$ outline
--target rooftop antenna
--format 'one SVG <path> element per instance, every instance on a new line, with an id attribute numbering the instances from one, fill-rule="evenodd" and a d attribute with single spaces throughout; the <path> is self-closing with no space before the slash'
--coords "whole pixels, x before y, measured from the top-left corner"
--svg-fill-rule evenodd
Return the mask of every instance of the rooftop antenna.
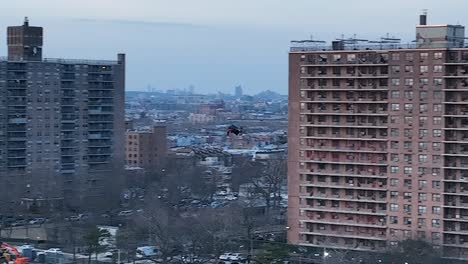
<path id="1" fill-rule="evenodd" d="M 24 18 L 24 26 L 29 26 L 29 20 L 27 16 Z"/>

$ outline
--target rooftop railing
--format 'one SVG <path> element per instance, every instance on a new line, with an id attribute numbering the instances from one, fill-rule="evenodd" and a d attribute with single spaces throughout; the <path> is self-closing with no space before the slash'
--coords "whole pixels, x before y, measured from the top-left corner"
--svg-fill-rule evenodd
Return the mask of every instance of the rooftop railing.
<path id="1" fill-rule="evenodd" d="M 41 62 L 51 63 L 68 64 L 74 64 L 95 65 L 117 65 L 119 61 L 111 60 L 96 60 L 76 59 L 72 59 L 52 58 L 44 58 Z M 19 62 L 30 62 L 28 61 L 12 61 L 8 60 L 8 57 L 2 56 L 0 56 L 0 61 Z M 30 61 L 33 62 L 37 62 L 35 61 Z"/>

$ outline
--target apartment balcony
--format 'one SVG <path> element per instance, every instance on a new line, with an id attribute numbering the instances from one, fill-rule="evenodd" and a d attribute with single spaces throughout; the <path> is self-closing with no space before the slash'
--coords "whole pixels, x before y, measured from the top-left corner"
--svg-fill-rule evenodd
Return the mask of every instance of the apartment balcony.
<path id="1" fill-rule="evenodd" d="M 328 201 L 351 202 L 368 204 L 386 204 L 388 199 L 384 198 L 375 196 L 368 197 L 370 196 L 352 195 L 336 195 L 320 193 L 316 192 L 317 193 L 312 193 L 308 194 L 300 195 L 300 198 L 305 199 L 319 200 Z M 314 208 L 323 209 L 333 209 L 340 210 L 353 211 L 365 213 L 376 213 L 379 211 L 375 209 L 358 208 L 352 207 L 346 208 L 343 206 L 339 206 L 335 207 L 331 206 L 327 206 L 313 205 Z"/>
<path id="2" fill-rule="evenodd" d="M 22 97 L 26 97 L 27 95 L 26 89 L 22 90 L 8 90 L 7 93 L 7 97 L 10 98 Z M 12 100 L 14 100 L 13 98 Z"/>
<path id="3" fill-rule="evenodd" d="M 88 98 L 92 99 L 93 98 L 113 98 L 113 92 L 111 91 L 98 91 L 90 90 L 88 96 Z"/>
<path id="4" fill-rule="evenodd" d="M 114 89 L 114 84 L 111 82 L 89 82 L 88 86 L 90 90 L 110 90 Z"/>
<path id="5" fill-rule="evenodd" d="M 299 234 L 304 235 L 322 236 L 329 237 L 350 238 L 356 239 L 367 240 L 372 240 L 385 241 L 386 239 L 386 235 L 381 232 L 373 232 L 368 234 L 359 232 L 345 232 L 344 230 L 340 231 L 322 230 L 315 230 L 313 231 L 300 231 Z"/>
<path id="6" fill-rule="evenodd" d="M 365 245 L 359 242 L 353 241 L 349 243 L 342 242 L 344 243 L 337 244 L 339 243 L 329 242 L 324 242 L 316 241 L 318 242 L 310 241 L 305 241 L 298 244 L 300 246 L 311 247 L 315 247 L 331 249 L 343 250 L 364 251 L 380 251 L 378 250 L 384 251 L 386 250 L 384 242 L 378 246 L 373 246 Z"/>
<path id="7" fill-rule="evenodd" d="M 314 224 L 327 225 L 350 226 L 358 227 L 379 228 L 386 228 L 387 226 L 386 222 L 385 217 L 382 217 L 377 220 L 373 218 L 370 220 L 365 216 L 361 218 L 359 217 L 353 218 L 355 217 L 346 217 L 346 219 L 343 219 L 342 214 L 340 218 L 338 214 L 333 217 L 318 214 L 312 215 L 306 219 L 298 220 L 304 224 Z"/>
<path id="8" fill-rule="evenodd" d="M 335 86 L 325 85 L 327 86 L 319 85 L 307 85 L 300 87 L 301 92 L 302 91 L 318 91 L 316 90 L 323 91 L 351 91 L 378 92 L 384 92 L 389 90 L 388 85 L 368 85 L 364 86 L 362 85 L 340 86 Z"/>
<path id="9" fill-rule="evenodd" d="M 75 81 L 69 80 L 62 80 L 61 83 L 61 89 L 75 89 L 76 87 L 75 83 L 73 82 Z"/>
<path id="10" fill-rule="evenodd" d="M 75 80 L 76 79 L 75 74 L 76 73 L 69 72 L 65 72 L 67 73 L 62 73 L 61 77 L 62 81 L 73 80 Z"/>
<path id="11" fill-rule="evenodd" d="M 300 124 L 300 126 L 305 127 L 320 127 L 339 128 L 359 128 L 380 129 L 387 129 L 388 127 L 388 123 L 380 122 L 335 122 L 330 121 L 326 122 L 319 122 Z"/>
<path id="12" fill-rule="evenodd" d="M 99 155 L 99 156 L 92 155 L 88 157 L 88 163 L 91 164 L 109 163 L 110 163 L 110 156 L 103 156 Z"/>
<path id="13" fill-rule="evenodd" d="M 378 148 L 368 147 L 370 148 L 362 147 L 353 148 L 339 147 L 328 147 L 324 146 L 320 147 L 316 146 L 309 146 L 301 147 L 300 150 L 308 151 L 321 152 L 341 152 L 362 153 L 376 153 L 383 154 L 387 153 L 387 149 L 385 148 Z"/>
<path id="14" fill-rule="evenodd" d="M 7 70 L 10 71 L 24 72 L 28 70 L 27 69 L 26 62 L 9 62 L 7 65 Z"/>
<path id="15" fill-rule="evenodd" d="M 107 133 L 91 133 L 88 135 L 88 139 L 107 139 L 111 138 L 111 135 Z"/>
<path id="16" fill-rule="evenodd" d="M 468 104 L 468 92 L 453 92 L 455 93 L 449 92 L 451 93 L 447 93 L 447 94 L 444 101 L 445 104 L 460 104 L 464 105 Z M 466 108 L 465 106 L 464 108 Z"/>
<path id="17" fill-rule="evenodd" d="M 354 80 L 363 79 L 388 79 L 388 74 L 360 74 L 362 75 L 357 74 L 351 75 L 353 74 L 345 74 L 341 75 L 330 73 L 322 73 L 318 72 L 314 74 L 303 73 L 300 77 L 302 79 L 356 79 Z"/>
<path id="18" fill-rule="evenodd" d="M 339 181 L 335 181 L 327 182 L 329 181 L 322 182 L 315 180 L 313 181 L 304 181 L 304 183 L 300 184 L 301 186 L 308 187 L 328 188 L 333 189 L 345 189 L 364 190 L 385 191 L 387 190 L 384 183 L 381 181 L 374 181 L 370 183 L 361 183 L 358 181 L 350 180 L 346 182 L 338 180 Z M 345 178 L 351 178 L 350 176 Z M 340 178 L 334 177 L 338 179 Z"/>

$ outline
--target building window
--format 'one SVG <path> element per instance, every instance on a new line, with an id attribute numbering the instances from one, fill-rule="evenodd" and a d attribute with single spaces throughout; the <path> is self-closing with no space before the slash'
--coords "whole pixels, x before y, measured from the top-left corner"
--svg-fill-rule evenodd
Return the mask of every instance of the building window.
<path id="1" fill-rule="evenodd" d="M 422 138 L 427 136 L 428 134 L 428 130 L 426 129 L 419 129 L 419 137 Z"/>
<path id="2" fill-rule="evenodd" d="M 418 196 L 418 201 L 426 201 L 427 199 L 427 194 L 425 193 L 419 193 Z"/>
<path id="3" fill-rule="evenodd" d="M 391 67 L 392 73 L 399 73 L 400 71 L 400 66 L 393 66 Z"/>
<path id="4" fill-rule="evenodd" d="M 436 189 L 440 189 L 441 187 L 441 182 L 439 181 L 432 181 L 432 188 Z"/>
<path id="5" fill-rule="evenodd" d="M 350 62 L 354 62 L 356 59 L 356 54 L 348 54 L 347 57 L 347 61 Z"/>
<path id="6" fill-rule="evenodd" d="M 404 97 L 408 99 L 414 98 L 413 97 L 413 93 L 414 95 L 413 91 L 409 90 L 405 90 L 404 93 Z"/>
<path id="7" fill-rule="evenodd" d="M 398 162 L 399 160 L 399 155 L 394 153 L 392 153 L 391 156 L 391 160 L 394 162 Z"/>
<path id="8" fill-rule="evenodd" d="M 398 191 L 391 191 L 390 193 L 390 197 L 391 199 L 395 199 L 398 198 Z"/>
<path id="9" fill-rule="evenodd" d="M 424 214 L 428 211 L 427 210 L 426 206 L 422 205 L 421 205 L 419 206 L 418 207 L 418 213 L 420 214 Z"/>
<path id="10" fill-rule="evenodd" d="M 434 58 L 435 60 L 442 59 L 442 52 L 434 52 Z"/>
<path id="11" fill-rule="evenodd" d="M 412 168 L 410 167 L 404 167 L 404 174 L 408 174 L 407 175 L 412 173 Z"/>
<path id="12" fill-rule="evenodd" d="M 405 85 L 408 86 L 412 86 L 414 82 L 415 81 L 411 78 L 406 78 L 405 81 Z"/>
<path id="13" fill-rule="evenodd" d="M 418 218 L 417 220 L 419 228 L 420 227 L 427 225 L 426 224 L 426 219 L 422 218 Z"/>
<path id="14" fill-rule="evenodd" d="M 440 214 L 441 210 L 441 207 L 437 206 L 433 206 L 432 209 L 432 213 L 435 214 Z"/>
<path id="15" fill-rule="evenodd" d="M 400 96 L 400 91 L 391 91 L 391 98 L 399 98 Z"/>
<path id="16" fill-rule="evenodd" d="M 433 94 L 434 99 L 442 99 L 442 92 L 440 91 L 434 91 Z"/>
<path id="17" fill-rule="evenodd" d="M 411 137 L 412 135 L 412 130 L 407 128 L 405 128 L 404 131 L 404 136 L 407 137 Z"/>
<path id="18" fill-rule="evenodd" d="M 440 125 L 442 120 L 441 117 L 433 117 L 433 124 L 436 125 Z"/>
<path id="19" fill-rule="evenodd" d="M 404 118 L 404 122 L 405 124 L 412 125 L 413 117 L 411 116 L 405 116 Z"/>
<path id="20" fill-rule="evenodd" d="M 407 111 L 412 111 L 413 109 L 413 104 L 411 103 L 405 103 L 404 106 L 404 110 Z"/>
<path id="21" fill-rule="evenodd" d="M 398 173 L 399 167 L 397 166 L 391 166 L 390 168 L 390 172 L 393 173 Z"/>
<path id="22" fill-rule="evenodd" d="M 441 195 L 439 194 L 432 194 L 432 201 L 435 202 L 440 202 L 441 200 Z"/>
<path id="23" fill-rule="evenodd" d="M 420 58 L 421 60 L 425 60 L 428 59 L 428 53 L 427 52 L 424 52 L 420 53 Z"/>
<path id="24" fill-rule="evenodd" d="M 404 154 L 404 161 L 408 163 L 412 162 L 412 155 L 410 154 Z"/>
<path id="25" fill-rule="evenodd" d="M 432 222 L 432 227 L 437 228 L 441 227 L 440 226 L 440 220 L 438 219 L 433 219 Z"/>
<path id="26" fill-rule="evenodd" d="M 420 118 L 419 116 L 419 126 L 425 126 L 427 123 L 427 119 L 429 119 L 425 116 L 421 116 Z"/>
<path id="27" fill-rule="evenodd" d="M 443 81 L 443 79 L 439 78 L 434 78 L 433 82 L 435 86 L 441 86 Z"/>
<path id="28" fill-rule="evenodd" d="M 405 200 L 411 200 L 412 198 L 412 193 L 410 192 L 404 192 L 404 196 L 403 196 Z"/>
<path id="29" fill-rule="evenodd" d="M 391 136 L 395 136 L 395 137 L 399 136 L 399 129 L 397 128 L 391 128 L 390 132 Z"/>
<path id="30" fill-rule="evenodd" d="M 396 216 L 390 216 L 390 223 L 393 224 L 398 224 L 398 217 Z"/>
<path id="31" fill-rule="evenodd" d="M 393 178 L 391 179 L 390 180 L 390 186 L 391 186 L 395 187 L 399 185 L 399 179 Z"/>
<path id="32" fill-rule="evenodd" d="M 441 137 L 442 133 L 442 130 L 438 129 L 434 129 L 433 132 L 433 136 L 436 137 Z"/>
<path id="33" fill-rule="evenodd" d="M 409 61 L 413 61 L 414 57 L 414 54 L 412 53 L 408 53 L 404 54 L 406 55 L 406 60 Z"/>
<path id="34" fill-rule="evenodd" d="M 419 111 L 420 109 L 420 113 L 423 113 L 428 111 L 428 104 L 420 104 Z"/>
<path id="35" fill-rule="evenodd" d="M 405 72 L 410 73 L 414 72 L 413 71 L 413 66 L 411 66 L 407 65 L 406 67 L 405 65 Z"/>
<path id="36" fill-rule="evenodd" d="M 418 156 L 419 162 L 427 162 L 427 155 L 425 154 L 419 154 Z"/>
<path id="37" fill-rule="evenodd" d="M 392 60 L 400 60 L 400 54 L 398 53 L 392 53 Z"/>
<path id="38" fill-rule="evenodd" d="M 433 72 L 438 73 L 442 72 L 442 65 L 434 65 L 434 67 Z"/>
<path id="39" fill-rule="evenodd" d="M 427 73 L 428 71 L 428 66 L 426 65 L 421 65 L 420 68 L 420 73 Z"/>
<path id="40" fill-rule="evenodd" d="M 442 105 L 440 104 L 434 104 L 433 107 L 433 111 L 436 112 L 441 112 L 442 110 Z"/>
<path id="41" fill-rule="evenodd" d="M 419 188 L 422 189 L 427 187 L 427 181 L 425 180 L 419 180 L 418 183 Z"/>
<path id="42" fill-rule="evenodd" d="M 411 149 L 412 148 L 412 144 L 411 141 L 404 141 L 404 149 Z"/>
<path id="43" fill-rule="evenodd" d="M 391 106 L 391 110 L 394 111 L 399 111 L 400 107 L 400 104 L 396 103 L 392 103 Z"/>
<path id="44" fill-rule="evenodd" d="M 421 91 L 419 94 L 420 99 L 427 99 L 428 95 L 426 91 Z"/>
<path id="45" fill-rule="evenodd" d="M 420 151 L 427 150 L 427 142 L 419 142 L 418 145 L 418 150 Z M 427 130 L 425 130 L 426 132 L 426 136 L 427 134 Z M 421 129 L 420 131 L 420 136 L 421 134 Z M 423 133 L 424 135 L 424 132 Z"/>
<path id="46" fill-rule="evenodd" d="M 390 211 L 397 212 L 399 207 L 398 204 L 391 203 L 390 206 Z"/>
<path id="47" fill-rule="evenodd" d="M 335 62 L 339 62 L 341 59 L 341 55 L 339 54 L 334 54 L 333 57 L 333 61 Z"/>
<path id="48" fill-rule="evenodd" d="M 420 78 L 420 82 L 419 80 L 420 85 L 428 85 L 429 82 L 428 78 Z"/>
<path id="49" fill-rule="evenodd" d="M 397 86 L 400 85 L 400 79 L 394 78 L 395 79 L 391 79 L 391 83 L 393 86 Z"/>

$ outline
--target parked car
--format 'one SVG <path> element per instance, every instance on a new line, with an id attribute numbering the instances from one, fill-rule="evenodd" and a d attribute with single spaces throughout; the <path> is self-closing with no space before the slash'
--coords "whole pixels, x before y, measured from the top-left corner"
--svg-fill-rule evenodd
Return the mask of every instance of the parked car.
<path id="1" fill-rule="evenodd" d="M 25 220 L 18 220 L 18 221 L 11 223 L 11 225 L 12 227 L 23 226 L 27 225 L 29 223 Z"/>
<path id="2" fill-rule="evenodd" d="M 124 216 L 124 217 L 133 215 L 133 210 L 124 210 L 126 211 L 122 211 L 118 213 L 118 216 Z"/>
<path id="3" fill-rule="evenodd" d="M 47 220 L 44 218 L 35 218 L 31 220 L 30 219 L 29 224 L 34 225 L 39 225 L 44 224 Z"/>

